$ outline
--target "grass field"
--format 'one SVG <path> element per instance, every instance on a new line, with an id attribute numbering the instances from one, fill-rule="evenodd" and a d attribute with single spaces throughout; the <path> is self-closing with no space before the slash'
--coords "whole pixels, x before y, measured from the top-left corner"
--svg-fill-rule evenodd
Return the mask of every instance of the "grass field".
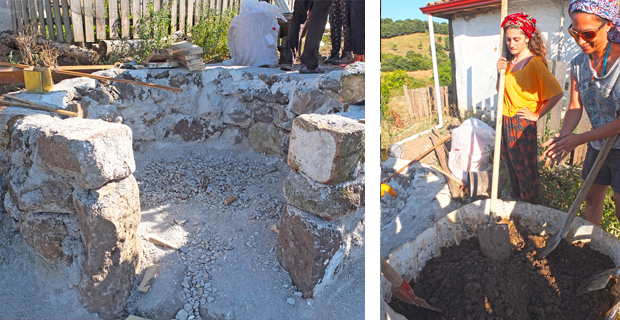
<path id="1" fill-rule="evenodd" d="M 416 33 L 390 38 L 381 39 L 381 53 L 385 54 L 389 53 L 402 56 L 405 56 L 407 51 L 414 51 L 415 53 L 419 53 L 429 56 L 430 38 L 428 33 Z M 444 39 L 449 39 L 448 35 L 435 34 L 435 42 L 444 45 Z M 422 42 L 422 49 L 418 48 L 420 42 Z M 394 44 L 396 45 L 396 50 L 392 49 Z M 443 39 L 440 43 L 438 39 L 440 37 Z"/>

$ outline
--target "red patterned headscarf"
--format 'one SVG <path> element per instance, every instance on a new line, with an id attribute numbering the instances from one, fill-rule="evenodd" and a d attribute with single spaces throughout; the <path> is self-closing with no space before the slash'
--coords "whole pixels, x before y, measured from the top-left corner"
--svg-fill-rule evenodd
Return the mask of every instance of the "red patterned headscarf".
<path id="1" fill-rule="evenodd" d="M 530 39 L 532 35 L 536 30 L 536 19 L 529 15 L 522 13 L 524 12 L 520 12 L 514 14 L 508 15 L 504 20 L 501 25 L 502 28 L 509 25 L 513 25 L 519 27 Z"/>

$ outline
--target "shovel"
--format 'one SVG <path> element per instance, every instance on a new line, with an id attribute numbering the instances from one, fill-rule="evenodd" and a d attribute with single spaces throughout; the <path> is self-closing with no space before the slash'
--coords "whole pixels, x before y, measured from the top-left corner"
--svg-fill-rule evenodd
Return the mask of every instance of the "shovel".
<path id="1" fill-rule="evenodd" d="M 543 258 L 555 249 L 562 239 L 567 235 L 569 228 L 577 214 L 580 207 L 583 202 L 584 201 L 588 191 L 593 183 L 605 160 L 618 136 L 617 133 L 606 140 L 597 157 L 593 166 L 571 206 L 568 212 L 568 216 L 560 230 L 548 238 L 545 246 L 536 256 L 537 260 Z"/>
<path id="2" fill-rule="evenodd" d="M 505 83 L 505 71 L 503 68 L 500 72 L 496 119 L 496 128 L 493 167 L 491 200 L 488 225 L 478 225 L 477 231 L 479 243 L 482 251 L 485 256 L 492 259 L 502 261 L 508 260 L 510 253 L 510 241 L 508 228 L 508 224 L 496 224 L 496 213 L 500 159 L 501 141 L 502 119 L 502 108 L 504 99 Z M 502 22 L 505 18 L 507 13 L 507 0 L 502 0 L 501 7 L 501 16 Z M 504 43 L 504 29 L 502 28 L 500 32 L 500 38 L 501 40 L 500 47 L 503 51 Z"/>
<path id="3" fill-rule="evenodd" d="M 620 277 L 620 266 L 615 268 L 609 269 L 595 275 L 587 279 L 578 289 L 576 293 L 579 296 L 583 295 L 589 292 L 598 290 L 603 289 L 607 286 L 608 281 L 613 277 L 617 278 Z"/>
<path id="4" fill-rule="evenodd" d="M 392 285 L 392 293 L 400 300 L 406 303 L 441 313 L 442 311 L 429 305 L 425 300 L 415 295 L 413 290 L 404 278 L 381 256 L 381 272 Z"/>

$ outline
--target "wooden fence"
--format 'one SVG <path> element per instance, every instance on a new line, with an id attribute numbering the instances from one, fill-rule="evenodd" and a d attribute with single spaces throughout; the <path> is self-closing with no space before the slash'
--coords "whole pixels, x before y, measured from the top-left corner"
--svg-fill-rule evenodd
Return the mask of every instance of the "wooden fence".
<path id="1" fill-rule="evenodd" d="M 135 27 L 142 16 L 151 10 L 158 11 L 170 4 L 171 18 L 170 25 L 171 33 L 181 30 L 187 30 L 197 23 L 201 16 L 211 13 L 221 14 L 240 2 L 237 0 L 106 0 L 9 0 L 12 17 L 12 26 L 15 33 L 24 31 L 31 27 L 37 27 L 42 38 L 64 42 L 90 43 L 101 40 L 125 38 L 130 39 L 137 39 L 138 35 Z M 292 8 L 293 0 L 286 0 L 287 4 Z"/>
<path id="2" fill-rule="evenodd" d="M 409 116 L 411 121 L 419 121 L 428 118 L 436 113 L 435 94 L 435 87 L 429 87 L 409 90 L 405 84 L 403 88 Z M 440 88 L 440 99 L 443 113 L 448 113 L 448 108 L 452 101 L 449 87 L 444 86 Z"/>

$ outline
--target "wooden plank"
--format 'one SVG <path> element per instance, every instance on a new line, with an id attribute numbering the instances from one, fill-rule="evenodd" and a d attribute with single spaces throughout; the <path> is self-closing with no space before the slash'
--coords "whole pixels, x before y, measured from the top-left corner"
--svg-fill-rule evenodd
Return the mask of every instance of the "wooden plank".
<path id="1" fill-rule="evenodd" d="M 54 20 L 56 28 L 56 40 L 60 42 L 64 42 L 65 38 L 64 37 L 63 29 L 61 20 L 60 7 L 61 7 L 60 0 L 52 0 L 52 5 L 54 13 Z"/>
<path id="2" fill-rule="evenodd" d="M 15 4 L 14 0 L 9 0 L 10 9 L 11 25 L 11 31 L 15 34 L 17 34 L 18 30 L 17 23 L 17 12 L 15 8 Z"/>
<path id="3" fill-rule="evenodd" d="M 215 11 L 217 14 L 221 14 L 222 12 L 222 0 L 216 0 L 216 6 Z"/>
<path id="4" fill-rule="evenodd" d="M 11 67 L 7 68 L 0 68 L 0 85 L 11 84 L 24 84 L 23 71 L 21 68 L 14 68 Z M 88 65 L 84 66 L 58 66 L 58 69 L 62 71 L 74 71 L 86 73 L 91 73 L 103 70 L 114 68 L 113 65 Z M 52 73 L 52 80 L 56 83 L 68 78 L 74 78 L 77 76 L 71 76 Z"/>
<path id="5" fill-rule="evenodd" d="M 560 127 L 562 110 L 564 106 L 563 99 L 550 111 L 550 120 L 549 129 L 551 133 L 557 132 Z M 554 65 L 552 71 L 558 81 L 563 89 L 565 86 L 566 78 L 568 77 L 567 70 L 567 63 L 560 61 L 554 61 Z"/>
<path id="6" fill-rule="evenodd" d="M 95 5 L 96 29 L 97 39 L 98 39 L 102 40 L 107 39 L 106 31 L 105 14 L 105 1 L 97 0 L 95 0 Z"/>
<path id="7" fill-rule="evenodd" d="M 49 36 L 47 38 L 51 40 L 55 38 L 55 35 L 54 26 L 52 14 L 51 1 L 49 0 L 44 0 L 44 2 L 46 22 L 47 27 Z"/>
<path id="8" fill-rule="evenodd" d="M 95 42 L 94 31 L 93 4 L 92 0 L 83 0 L 84 4 L 84 15 L 85 37 L 85 41 L 88 42 Z"/>
<path id="9" fill-rule="evenodd" d="M 222 4 L 222 13 L 226 11 L 228 7 L 228 0 L 221 0 Z"/>
<path id="10" fill-rule="evenodd" d="M 84 41 L 84 30 L 83 26 L 81 2 L 80 0 L 71 0 L 71 16 L 73 31 L 73 42 L 80 42 Z"/>
<path id="11" fill-rule="evenodd" d="M 131 10 L 132 12 L 133 32 L 133 37 L 134 39 L 138 38 L 138 22 L 141 16 L 142 10 L 140 2 L 140 0 L 132 0 Z"/>
<path id="12" fill-rule="evenodd" d="M 24 28 L 22 10 L 22 0 L 14 0 L 14 7 L 15 13 L 14 18 L 16 22 L 17 30 L 18 33 L 22 33 L 24 32 Z"/>
<path id="13" fill-rule="evenodd" d="M 203 48 L 186 41 L 180 41 L 182 42 L 178 42 L 171 44 L 171 49 L 175 51 L 180 50 L 179 55 L 187 55 L 202 54 L 203 52 Z"/>
<path id="14" fill-rule="evenodd" d="M 149 0 L 142 0 L 142 17 L 146 17 L 147 19 L 150 15 L 150 11 L 151 9 L 150 5 Z"/>
<path id="15" fill-rule="evenodd" d="M 24 33 L 28 32 L 29 26 L 30 25 L 29 23 L 28 4 L 27 6 L 28 0 L 21 0 L 22 14 L 21 13 L 24 29 Z"/>
<path id="16" fill-rule="evenodd" d="M 538 140 L 540 140 L 544 138 L 546 131 L 548 115 L 544 115 L 543 117 L 539 118 L 537 122 L 536 121 L 537 131 L 537 136 Z"/>
<path id="17" fill-rule="evenodd" d="M 118 34 L 118 30 L 120 25 L 120 21 L 118 18 L 118 4 L 117 0 L 108 0 L 108 15 L 109 31 L 110 33 L 109 38 L 112 39 L 117 39 L 119 38 Z"/>
<path id="18" fill-rule="evenodd" d="M 409 115 L 409 117 L 410 121 L 413 117 L 413 112 L 411 102 L 411 100 L 409 96 L 409 92 L 406 85 L 403 85 L 404 94 L 406 102 L 407 108 Z"/>
<path id="19" fill-rule="evenodd" d="M 445 144 L 441 143 L 441 145 L 435 148 L 435 152 L 441 166 L 442 170 L 448 172 L 446 173 L 452 174 L 449 168 L 448 163 L 448 151 Z M 452 198 L 459 198 L 462 196 L 461 191 L 457 184 L 453 180 L 446 177 L 447 182 Z M 433 146 L 435 146 L 440 143 L 443 139 L 440 135 L 437 129 L 433 126 L 430 136 Z"/>
<path id="20" fill-rule="evenodd" d="M 194 25 L 198 24 L 203 11 L 203 0 L 195 0 L 194 20 Z"/>
<path id="21" fill-rule="evenodd" d="M 153 10 L 156 11 L 160 11 L 161 9 L 161 0 L 153 0 Z"/>
<path id="22" fill-rule="evenodd" d="M 577 165 L 581 164 L 585 158 L 586 153 L 587 149 L 587 144 L 582 144 L 576 148 L 573 155 L 573 159 L 572 164 Z M 579 123 L 577 127 L 577 133 L 583 133 L 588 131 L 591 129 L 591 125 L 585 109 L 582 113 L 582 116 Z"/>
<path id="23" fill-rule="evenodd" d="M 185 2 L 184 0 L 180 0 L 179 3 L 179 30 L 184 31 L 185 31 L 185 25 L 186 11 Z"/>
<path id="24" fill-rule="evenodd" d="M 193 0 L 187 0 L 187 30 L 191 30 L 191 28 L 193 25 L 193 20 L 194 14 L 193 10 L 194 8 L 194 4 Z"/>
<path id="25" fill-rule="evenodd" d="M 138 292 L 146 293 L 150 287 L 152 281 L 155 277 L 157 273 L 159 266 L 160 265 L 154 264 L 147 268 L 144 274 L 144 276 L 138 288 Z"/>
<path id="26" fill-rule="evenodd" d="M 172 34 L 177 31 L 178 31 L 178 18 L 177 14 L 178 10 L 178 1 L 176 0 L 171 0 L 171 34 Z"/>
<path id="27" fill-rule="evenodd" d="M 124 38 L 129 38 L 130 32 L 129 10 L 129 0 L 121 0 L 120 12 L 121 18 L 121 37 Z"/>
<path id="28" fill-rule="evenodd" d="M 210 0 L 209 5 L 209 9 L 215 9 L 216 7 L 216 0 Z"/>
<path id="29" fill-rule="evenodd" d="M 67 0 L 62 0 L 62 10 L 61 12 L 64 25 L 65 38 L 67 42 L 71 42 L 73 39 L 73 34 L 71 22 L 70 11 L 69 6 Z"/>
<path id="30" fill-rule="evenodd" d="M 37 16 L 36 11 L 36 4 L 35 6 L 36 1 L 34 0 L 28 0 L 28 7 L 29 23 L 32 28 L 38 28 Z"/>
<path id="31" fill-rule="evenodd" d="M 421 118 L 420 109 L 422 102 L 423 97 L 422 96 L 422 90 L 420 89 L 415 89 L 410 91 L 413 96 L 413 108 L 414 120 L 416 121 L 420 119 Z"/>
<path id="32" fill-rule="evenodd" d="M 44 7 L 43 0 L 37 0 L 38 22 L 39 20 L 39 33 L 43 39 L 47 39 L 48 38 L 45 24 Z"/>

